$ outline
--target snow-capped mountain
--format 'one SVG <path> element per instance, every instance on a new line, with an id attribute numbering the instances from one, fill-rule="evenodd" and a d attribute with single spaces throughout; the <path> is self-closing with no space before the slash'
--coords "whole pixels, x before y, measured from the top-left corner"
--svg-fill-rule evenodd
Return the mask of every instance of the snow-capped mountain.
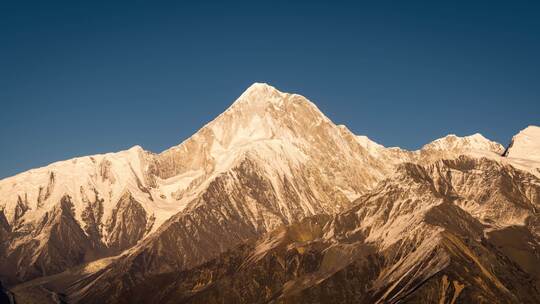
<path id="1" fill-rule="evenodd" d="M 533 160 L 540 161 L 540 155 L 538 152 L 540 149 L 540 127 L 536 126 L 529 126 L 523 130 L 513 137 L 509 147 L 505 153 L 505 155 L 509 157 Z"/>
<path id="2" fill-rule="evenodd" d="M 184 142 L 159 154 L 150 153 L 137 146 L 122 152 L 84 157 L 56 163 L 43 168 L 35 169 L 1 181 L 0 194 L 4 214 L 13 233 L 6 247 L 6 272 L 20 280 L 57 272 L 63 268 L 122 251 L 133 245 L 163 224 L 165 220 L 185 210 L 190 211 L 207 204 L 203 195 L 218 195 L 216 185 L 226 188 L 230 196 L 237 192 L 242 198 L 229 197 L 231 210 L 250 227 L 243 232 L 260 233 L 313 214 L 338 212 L 350 206 L 351 201 L 371 187 L 386 174 L 386 166 L 370 154 L 348 130 L 338 128 L 309 101 L 300 95 L 282 93 L 268 85 L 254 84 L 234 102 L 231 107 Z M 63 245 L 51 246 L 55 239 L 71 239 L 65 233 L 77 235 L 77 247 L 58 251 Z M 67 220 L 72 226 L 69 231 L 48 228 L 52 226 L 62 227 Z M 246 187 L 254 188 L 252 193 L 243 193 Z M 9 265 L 19 265 L 15 268 L 9 269 Z"/>
<path id="3" fill-rule="evenodd" d="M 481 299 L 522 299 L 519 293 L 497 280 L 498 274 L 484 272 L 484 261 L 469 250 L 485 250 L 491 254 L 493 249 L 481 242 L 483 237 L 504 235 L 512 227 L 525 227 L 519 236 L 531 236 L 523 251 L 534 255 L 537 247 L 536 209 L 540 203 L 539 188 L 540 128 L 531 126 L 514 137 L 508 150 L 478 134 L 464 137 L 450 135 L 432 142 L 417 151 L 387 148 L 332 122 L 312 103 L 301 95 L 284 93 L 268 85 L 257 83 L 251 86 L 224 112 L 182 143 L 158 154 L 146 151 L 137 146 L 125 151 L 77 158 L 34 169 L 0 181 L 0 232 L 1 244 L 0 279 L 10 287 L 19 302 L 36 295 L 44 300 L 62 294 L 65 300 L 75 302 L 129 302 L 138 298 L 150 301 L 189 301 L 202 303 L 230 301 L 259 302 L 281 299 L 310 302 L 315 294 L 329 291 L 322 286 L 337 278 L 336 273 L 350 267 L 364 267 L 367 260 L 378 264 L 368 270 L 378 278 L 365 279 L 359 290 L 376 290 L 375 295 L 352 296 L 341 300 L 392 302 L 410 296 L 421 281 L 431 284 L 426 292 L 437 293 L 444 286 L 446 296 L 463 296 L 461 284 L 472 284 L 472 278 L 449 266 L 453 257 L 473 259 L 486 290 L 473 293 L 494 292 Z M 275 285 L 262 287 L 255 278 L 264 274 L 256 271 L 275 273 L 280 279 L 264 279 Z M 292 275 L 288 263 L 305 261 L 305 251 L 314 253 L 313 259 L 297 265 Z M 427 279 L 445 271 L 446 283 L 432 283 Z M 500 284 L 511 291 L 499 294 L 488 284 Z M 501 272 L 507 271 L 508 261 L 496 256 Z M 454 238 L 469 237 L 474 244 L 457 244 Z M 267 260 L 270 255 L 279 261 L 281 268 Z M 243 275 L 233 276 L 224 269 L 234 269 Z M 361 281 L 364 272 L 360 271 L 353 276 Z M 238 288 L 242 283 L 250 287 L 240 292 Z M 291 256 L 289 247 L 297 249 Z M 493 241 L 495 247 L 503 241 Z"/>

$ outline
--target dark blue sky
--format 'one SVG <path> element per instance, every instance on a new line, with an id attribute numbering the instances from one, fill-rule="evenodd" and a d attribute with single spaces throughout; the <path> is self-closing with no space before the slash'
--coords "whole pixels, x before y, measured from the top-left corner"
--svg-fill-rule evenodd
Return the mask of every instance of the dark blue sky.
<path id="1" fill-rule="evenodd" d="M 540 124 L 540 6 L 533 1 L 445 1 L 424 1 L 370 1 L 370 5 L 351 2 L 286 1 L 193 3 L 150 1 L 64 1 L 2 1 L 0 7 L 0 178 L 55 161 L 77 156 L 121 150 L 137 144 L 155 153 L 179 143 L 221 112 L 253 82 L 267 82 L 281 90 L 305 95 L 335 122 L 345 124 L 357 134 L 364 134 L 385 145 L 415 149 L 432 140 L 450 133 L 466 135 L 478 132 L 505 145 L 517 131 L 531 124 Z"/>

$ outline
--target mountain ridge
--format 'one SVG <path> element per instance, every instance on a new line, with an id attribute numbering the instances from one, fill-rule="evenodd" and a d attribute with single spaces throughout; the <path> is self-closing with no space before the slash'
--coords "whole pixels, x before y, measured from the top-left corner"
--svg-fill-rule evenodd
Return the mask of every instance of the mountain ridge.
<path id="1" fill-rule="evenodd" d="M 470 136 L 460 137 L 451 134 L 435 140 L 416 151 L 409 151 L 398 148 L 387 148 L 367 138 L 362 138 L 360 141 L 361 145 L 370 153 L 380 154 L 381 150 L 398 149 L 407 153 L 413 153 L 428 149 L 446 150 L 451 149 L 492 150 L 490 151 L 504 153 L 500 144 L 490 141 L 478 133 Z M 0 192 L 1 190 L 1 183 L 11 179 L 23 179 L 30 178 L 25 175 L 32 175 L 45 170 L 52 172 L 55 170 L 61 170 L 60 166 L 66 166 L 70 163 L 74 163 L 98 159 L 108 159 L 106 157 L 121 158 L 131 166 L 136 165 L 143 160 L 141 154 L 145 154 L 153 156 L 162 156 L 177 150 L 189 143 L 192 138 L 192 136 L 181 143 L 159 153 L 150 152 L 137 145 L 122 151 L 78 157 L 66 160 L 55 162 L 42 167 L 29 170 L 0 180 Z M 268 101 L 268 95 L 272 97 L 279 96 L 300 96 L 301 98 L 295 100 L 304 102 L 317 111 L 321 118 L 325 121 L 330 122 L 330 120 L 320 112 L 316 106 L 300 95 L 294 94 L 282 93 L 273 87 L 263 83 L 254 83 L 228 108 L 221 114 L 204 126 L 194 134 L 195 137 L 208 128 L 212 129 L 215 135 L 219 129 L 214 125 L 228 113 L 229 114 L 236 109 L 241 111 L 244 109 L 238 109 L 245 105 L 246 100 L 251 101 L 255 100 L 255 104 L 267 107 L 274 104 Z M 13 206 L 9 207 L 5 204 L 3 208 L 8 210 L 6 216 L 10 219 L 9 222 L 13 222 L 14 213 L 9 210 L 14 210 Z M 135 181 L 144 179 L 144 174 L 140 168 L 135 168 L 137 172 L 134 176 Z M 483 146 L 481 147 L 468 144 L 472 141 Z M 351 133 L 345 126 L 341 125 L 340 128 L 344 129 L 346 133 Z M 451 144 L 456 145 L 463 145 L 460 147 L 450 147 Z M 250 142 L 254 140 L 253 138 L 247 138 Z M 202 164 L 196 163 L 199 169 Z M 448 138 L 452 139 L 449 145 Z"/>
<path id="2" fill-rule="evenodd" d="M 0 279 L 11 285 L 54 274 L 83 265 L 94 265 L 81 274 L 81 281 L 94 286 L 93 290 L 71 287 L 67 295 L 74 301 L 106 296 L 117 299 L 148 279 L 165 274 L 188 270 L 218 258 L 225 252 L 277 229 L 317 216 L 335 216 L 357 206 L 359 200 L 385 182 L 408 174 L 419 180 L 429 181 L 430 188 L 422 187 L 418 192 L 432 191 L 453 204 L 448 208 L 459 208 L 458 213 L 485 224 L 481 216 L 496 217 L 499 210 L 484 207 L 476 201 L 485 199 L 478 195 L 470 196 L 466 190 L 456 188 L 457 183 L 438 173 L 440 169 L 457 179 L 483 180 L 473 186 L 482 190 L 489 179 L 478 179 L 471 167 L 478 167 L 478 171 L 522 176 L 506 167 L 529 173 L 536 177 L 519 179 L 519 186 L 491 185 L 508 192 L 481 193 L 495 202 L 503 201 L 506 196 L 513 195 L 524 205 L 539 198 L 530 190 L 540 172 L 536 161 L 515 157 L 517 151 L 535 151 L 536 137 L 531 138 L 516 135 L 508 154 L 501 145 L 478 134 L 462 137 L 449 135 L 427 144 L 415 151 L 384 147 L 365 136 L 354 135 L 346 126 L 335 124 L 304 96 L 284 93 L 266 84 L 254 83 L 230 107 L 181 143 L 159 153 L 148 152 L 138 145 L 120 152 L 81 157 L 55 163 L 0 180 L 0 221 L 1 253 L 7 257 L 0 265 Z M 524 225 L 528 212 L 516 207 L 508 218 L 500 215 L 506 225 Z M 381 230 L 388 235 L 393 229 L 387 227 Z"/>

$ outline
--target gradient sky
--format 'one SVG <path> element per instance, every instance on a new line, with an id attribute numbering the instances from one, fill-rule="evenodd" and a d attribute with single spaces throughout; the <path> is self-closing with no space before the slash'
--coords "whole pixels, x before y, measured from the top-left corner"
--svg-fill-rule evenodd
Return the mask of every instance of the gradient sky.
<path id="1" fill-rule="evenodd" d="M 299 93 L 309 98 L 336 123 L 345 124 L 355 133 L 367 135 L 381 144 L 415 149 L 432 140 L 450 133 L 469 135 L 477 132 L 506 145 L 513 134 L 531 124 L 540 124 L 540 6 L 538 2 L 500 1 L 424 1 L 371 1 L 370 5 L 351 2 L 284 1 L 243 2 L 153 1 L 2 1 L 0 5 L 0 178 L 53 162 L 78 156 L 122 150 L 137 144 L 148 150 L 158 152 L 179 143 L 224 110 L 253 82 L 266 82 L 283 91 Z"/>

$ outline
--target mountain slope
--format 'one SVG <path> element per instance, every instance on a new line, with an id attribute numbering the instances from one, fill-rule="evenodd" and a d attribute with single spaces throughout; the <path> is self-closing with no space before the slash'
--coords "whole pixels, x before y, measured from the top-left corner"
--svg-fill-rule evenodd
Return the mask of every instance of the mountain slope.
<path id="1" fill-rule="evenodd" d="M 23 280 L 45 274 L 49 274 L 97 257 L 121 251 L 134 244 L 137 240 L 123 240 L 124 234 L 113 234 L 115 224 L 127 219 L 119 218 L 120 213 L 116 212 L 124 196 L 131 196 L 134 203 L 126 209 L 139 207 L 145 220 L 151 217 L 152 200 L 142 181 L 144 180 L 144 170 L 147 154 L 139 146 L 129 150 L 117 153 L 84 157 L 52 164 L 46 167 L 32 170 L 0 181 L 0 201 L 10 233 L 5 235 L 2 249 L 6 257 L 0 263 L 1 275 L 11 280 Z M 50 243 L 59 243 L 53 258 L 49 256 Z M 67 242 L 80 247 L 76 255 Z M 124 233 L 134 227 L 129 225 L 124 225 Z M 124 213 L 131 212 L 125 209 Z"/>
<path id="2" fill-rule="evenodd" d="M 401 166 L 396 176 L 383 182 L 373 191 L 358 199 L 354 208 L 334 216 L 318 215 L 276 230 L 255 241 L 245 243 L 202 265 L 186 271 L 153 277 L 116 300 L 128 303 L 134 299 L 172 303 L 223 303 L 236 302 L 259 303 L 359 303 L 455 303 L 481 302 L 502 303 L 537 303 L 540 299 L 539 254 L 537 215 L 535 210 L 540 206 L 540 180 L 531 175 L 486 159 L 461 158 L 441 161 L 427 167 L 411 164 Z M 527 213 L 526 221 L 517 226 L 503 215 L 489 211 L 497 208 L 506 208 L 513 213 Z M 525 237 L 528 243 L 502 244 L 506 237 L 500 237 L 510 232 L 515 236 Z M 519 189 L 490 193 L 493 186 L 518 185 Z M 474 204 L 484 211 L 473 216 L 461 207 Z"/>

